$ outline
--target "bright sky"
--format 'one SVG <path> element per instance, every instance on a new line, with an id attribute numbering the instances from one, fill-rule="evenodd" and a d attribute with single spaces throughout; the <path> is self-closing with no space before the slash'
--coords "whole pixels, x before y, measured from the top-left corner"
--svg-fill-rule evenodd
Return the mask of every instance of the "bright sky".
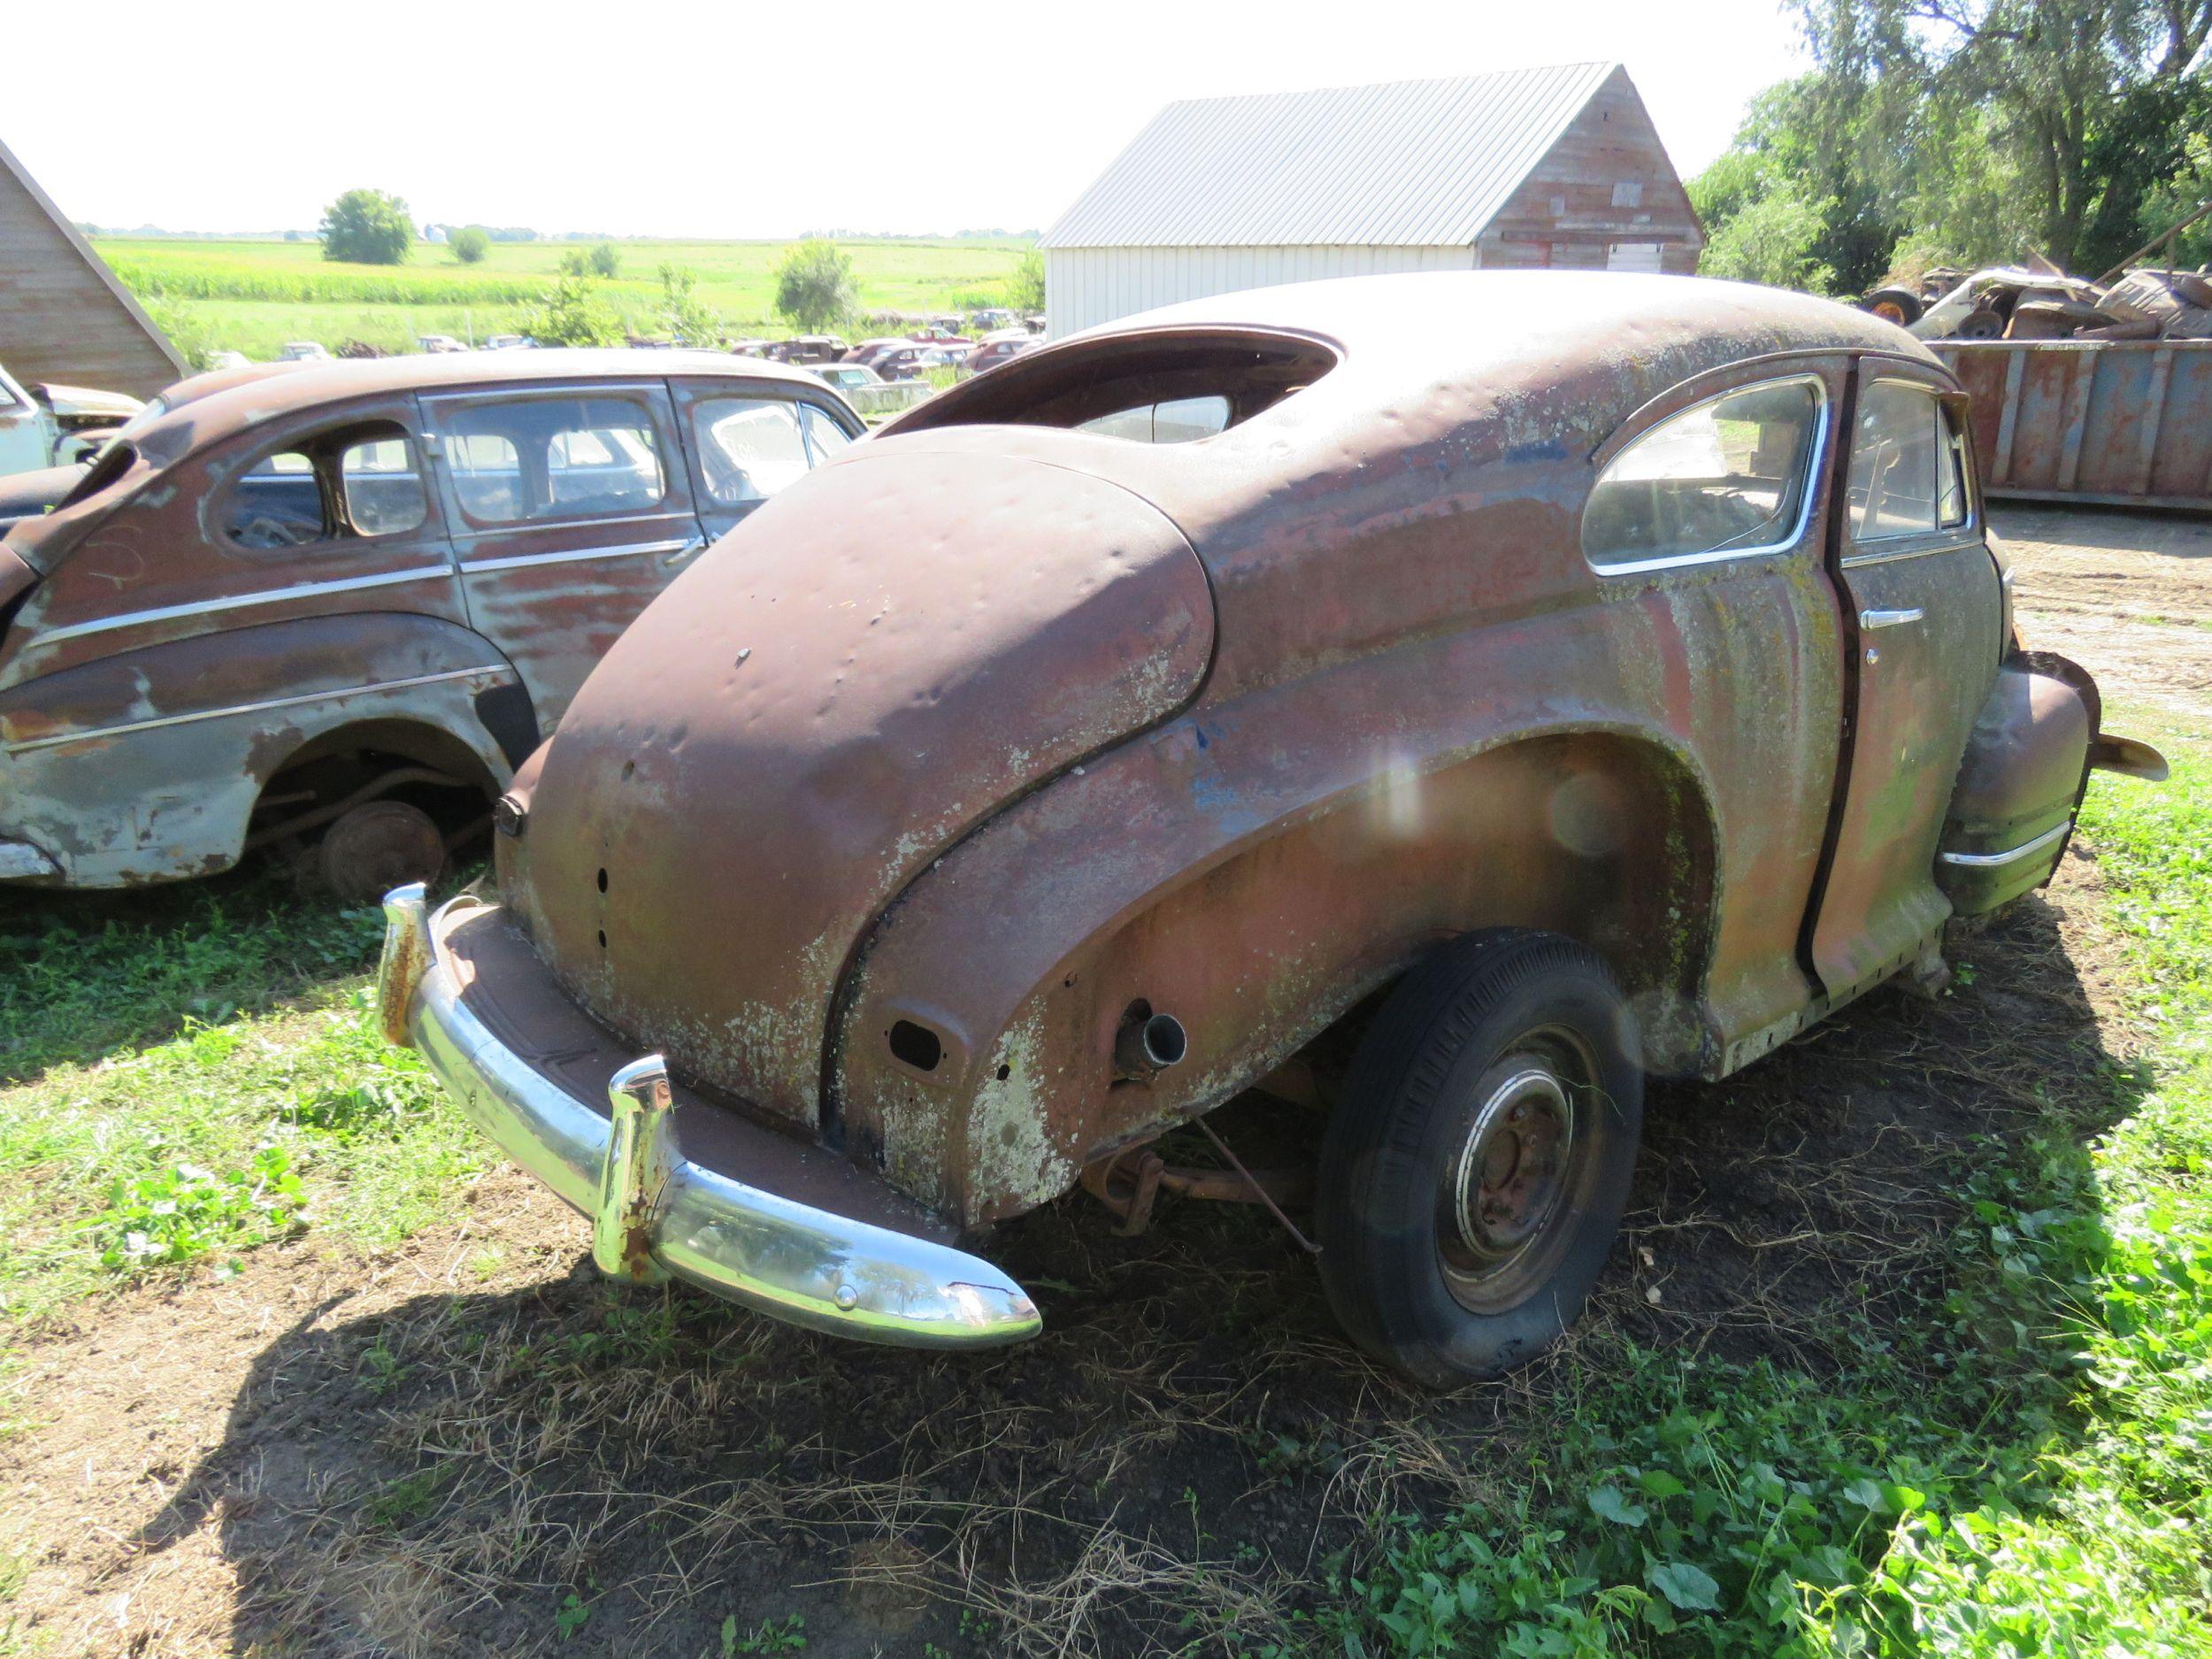
<path id="1" fill-rule="evenodd" d="M 1590 0 L 1242 6 L 1133 0 L 993 7 L 669 0 L 374 5 L 247 0 L 108 0 L 93 9 L 22 2 L 6 22 L 7 59 L 37 72 L 12 75 L 0 105 L 0 135 L 69 216 L 98 224 L 199 230 L 312 229 L 326 202 L 357 184 L 396 191 L 419 219 L 676 236 L 780 238 L 826 227 L 889 232 L 1048 226 L 1164 104 L 1175 98 L 1359 83 L 1601 58 L 1624 61 L 1686 178 L 1723 148 L 1751 94 L 1803 66 L 1797 27 L 1775 0 Z"/>

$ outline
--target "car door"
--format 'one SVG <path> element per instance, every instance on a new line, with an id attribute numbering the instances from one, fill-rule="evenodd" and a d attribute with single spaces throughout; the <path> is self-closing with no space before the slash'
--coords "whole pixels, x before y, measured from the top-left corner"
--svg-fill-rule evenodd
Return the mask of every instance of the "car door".
<path id="1" fill-rule="evenodd" d="M 1993 682 L 2001 652 L 2001 595 L 1973 485 L 1963 401 L 1932 370 L 1900 360 L 1868 358 L 1858 366 L 1832 573 L 1844 601 L 1846 745 L 1829 851 L 1809 946 L 1812 964 L 1831 997 L 1839 1000 L 1906 963 L 1950 911 L 1934 880 L 1938 839 L 1968 737 Z"/>
<path id="2" fill-rule="evenodd" d="M 772 382 L 677 380 L 672 389 L 702 523 L 710 541 L 728 533 L 767 499 L 860 435 L 844 418 Z"/>
<path id="3" fill-rule="evenodd" d="M 440 475 L 468 611 L 475 627 L 506 652 L 524 678 L 541 731 L 549 732 L 592 666 L 706 540 L 695 513 L 665 385 L 657 380 L 498 389 L 424 397 L 424 410 L 436 439 Z"/>

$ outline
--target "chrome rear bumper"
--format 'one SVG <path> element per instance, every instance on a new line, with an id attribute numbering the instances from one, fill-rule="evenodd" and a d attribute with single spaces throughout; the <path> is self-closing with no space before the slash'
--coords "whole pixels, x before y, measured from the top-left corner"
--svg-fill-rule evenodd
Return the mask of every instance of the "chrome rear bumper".
<path id="1" fill-rule="evenodd" d="M 416 1048 L 472 1120 L 511 1157 L 593 1222 L 593 1258 L 610 1274 L 646 1283 L 673 1277 L 793 1323 L 859 1340 L 912 1347 L 974 1348 L 1033 1336 L 1042 1323 L 1028 1294 L 991 1263 L 949 1246 L 799 1202 L 684 1158 L 672 1133 L 671 1084 L 659 1056 L 647 1056 L 614 1072 L 605 1116 L 532 1067 L 471 1009 L 440 941 L 455 919 L 482 909 L 475 900 L 457 899 L 429 915 L 421 885 L 396 888 L 384 902 L 388 926 L 377 989 L 383 1031 L 395 1042 Z"/>

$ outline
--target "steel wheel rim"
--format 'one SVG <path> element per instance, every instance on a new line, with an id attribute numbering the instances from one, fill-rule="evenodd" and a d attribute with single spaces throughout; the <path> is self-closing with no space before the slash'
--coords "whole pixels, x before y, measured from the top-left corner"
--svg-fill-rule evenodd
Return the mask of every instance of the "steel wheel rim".
<path id="1" fill-rule="evenodd" d="M 1594 1064 L 1586 1046 L 1570 1032 L 1548 1028 L 1527 1033 L 1477 1079 L 1461 1121 L 1458 1139 L 1443 1167 L 1437 1200 L 1437 1253 L 1441 1274 L 1453 1298 L 1471 1313 L 1495 1313 L 1518 1304 L 1547 1280 L 1571 1233 L 1565 1223 L 1589 1152 L 1588 1102 L 1594 1087 Z"/>

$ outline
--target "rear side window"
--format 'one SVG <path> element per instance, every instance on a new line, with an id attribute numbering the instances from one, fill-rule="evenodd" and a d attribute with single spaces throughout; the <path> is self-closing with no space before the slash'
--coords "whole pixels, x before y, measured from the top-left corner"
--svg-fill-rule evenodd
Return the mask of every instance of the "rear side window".
<path id="1" fill-rule="evenodd" d="M 667 478 L 658 431 L 648 406 L 630 397 L 601 396 L 506 399 L 462 405 L 443 415 L 449 468 L 463 512 L 479 526 L 588 518 L 649 512 L 661 506 L 667 495 Z"/>
<path id="2" fill-rule="evenodd" d="M 811 463 L 795 406 L 782 399 L 712 397 L 700 400 L 694 407 L 693 420 L 706 488 L 716 503 L 728 507 L 764 500 L 807 472 Z"/>
<path id="3" fill-rule="evenodd" d="M 1225 395 L 1217 394 L 1145 404 L 1083 421 L 1079 429 L 1150 443 L 1172 443 L 1190 442 L 1214 435 L 1226 427 L 1233 413 L 1230 401 Z"/>
<path id="4" fill-rule="evenodd" d="M 1586 557 L 1600 570 L 1620 571 L 1766 551 L 1793 544 L 1801 531 L 1824 407 L 1824 395 L 1817 380 L 1800 378 L 1767 382 L 1727 393 L 1669 417 L 1622 449 L 1601 472 L 1585 511 L 1581 534 Z"/>
<path id="5" fill-rule="evenodd" d="M 1859 543 L 1926 534 L 1966 524 L 1969 515 L 1964 479 L 1963 434 L 1932 391 L 1900 381 L 1877 381 L 1863 391 L 1855 421 L 1847 488 L 1852 540 Z"/>
<path id="6" fill-rule="evenodd" d="M 305 449 L 287 449 L 264 457 L 238 479 L 226 502 L 224 530 L 232 544 L 251 550 L 266 550 L 303 546 L 326 538 L 330 534 L 313 460 Z"/>
<path id="7" fill-rule="evenodd" d="M 810 403 L 800 406 L 814 464 L 818 465 L 849 447 L 853 441 L 851 436 L 826 411 Z"/>

